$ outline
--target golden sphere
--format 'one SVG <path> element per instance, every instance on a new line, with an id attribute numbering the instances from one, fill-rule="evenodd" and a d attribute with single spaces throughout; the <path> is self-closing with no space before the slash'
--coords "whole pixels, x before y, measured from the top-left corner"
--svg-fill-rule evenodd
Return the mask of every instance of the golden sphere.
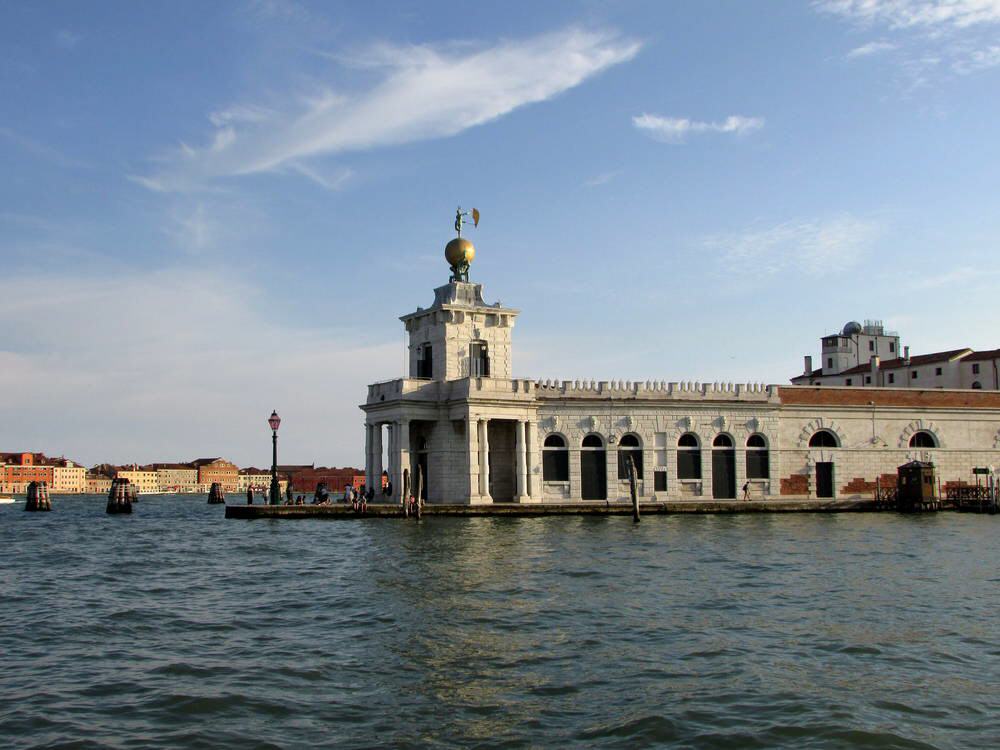
<path id="1" fill-rule="evenodd" d="M 463 263 L 471 264 L 475 256 L 475 246 L 468 240 L 461 237 L 454 238 L 446 245 L 445 256 L 450 266 L 456 267 Z"/>

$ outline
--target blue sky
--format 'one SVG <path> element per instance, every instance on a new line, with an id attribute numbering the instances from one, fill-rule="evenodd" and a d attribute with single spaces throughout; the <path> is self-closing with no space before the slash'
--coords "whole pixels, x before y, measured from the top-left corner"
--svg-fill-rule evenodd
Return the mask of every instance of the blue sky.
<path id="1" fill-rule="evenodd" d="M 282 457 L 290 461 L 361 464 L 364 384 L 402 374 L 402 315 L 428 303 L 449 272 L 442 257 L 456 204 L 481 208 L 472 278 L 485 284 L 487 297 L 523 310 L 515 334 L 515 374 L 526 377 L 788 382 L 824 335 L 851 319 L 883 318 L 915 351 L 999 346 L 995 256 L 1000 226 L 1000 0 L 820 0 L 816 2 L 322 3 L 265 0 L 245 3 L 8 2 L 0 5 L 0 239 L 5 294 L 0 295 L 0 448 L 42 450 L 87 462 L 168 460 L 223 454 L 243 464 L 268 462 L 267 416 L 274 407 L 283 414 Z"/>

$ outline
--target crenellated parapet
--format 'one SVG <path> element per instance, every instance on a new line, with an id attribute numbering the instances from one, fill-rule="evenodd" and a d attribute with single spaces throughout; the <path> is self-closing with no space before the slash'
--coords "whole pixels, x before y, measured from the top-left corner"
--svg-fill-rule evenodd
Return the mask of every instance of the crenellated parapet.
<path id="1" fill-rule="evenodd" d="M 586 380 L 547 380 L 536 380 L 537 395 L 541 398 L 641 398 L 675 400 L 705 400 L 761 402 L 778 402 L 778 386 L 759 383 L 709 382 L 682 381 L 678 382 L 662 381 L 638 381 L 616 380 L 608 381 Z"/>

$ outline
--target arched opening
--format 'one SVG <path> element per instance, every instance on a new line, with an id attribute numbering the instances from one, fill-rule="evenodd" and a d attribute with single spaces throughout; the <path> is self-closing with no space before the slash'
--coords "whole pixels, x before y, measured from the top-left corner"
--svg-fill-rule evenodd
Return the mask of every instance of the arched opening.
<path id="1" fill-rule="evenodd" d="M 607 500 L 607 482 L 606 451 L 603 439 L 599 435 L 589 434 L 583 438 L 581 445 L 581 499 L 586 500 Z"/>
<path id="2" fill-rule="evenodd" d="M 484 341 L 475 341 L 470 344 L 470 353 L 469 357 L 470 369 L 469 373 L 471 377 L 490 377 L 490 362 L 487 343 Z"/>
<path id="3" fill-rule="evenodd" d="M 618 478 L 626 481 L 629 477 L 628 466 L 630 457 L 635 465 L 637 480 L 641 480 L 643 471 L 643 454 L 639 440 L 637 436 L 633 434 L 625 434 L 619 442 L 618 455 Z"/>
<path id="4" fill-rule="evenodd" d="M 976 381 L 972 383 L 971 388 L 974 389 L 982 389 L 982 384 L 978 381 Z"/>
<path id="5" fill-rule="evenodd" d="M 417 350 L 416 371 L 415 378 L 430 379 L 433 377 L 433 346 L 429 343 L 418 345 Z"/>
<path id="6" fill-rule="evenodd" d="M 833 498 L 835 494 L 834 473 L 834 463 L 829 461 L 815 463 L 815 484 L 816 498 Z M 839 448 L 839 441 L 836 435 L 830 430 L 822 429 L 815 432 L 809 439 L 809 448 Z"/>
<path id="7" fill-rule="evenodd" d="M 720 499 L 734 499 L 736 490 L 735 471 L 735 452 L 733 440 L 729 435 L 719 433 L 713 441 L 712 452 L 712 488 L 713 498 Z"/>
<path id="8" fill-rule="evenodd" d="M 677 473 L 678 479 L 701 479 L 702 475 L 700 446 L 697 436 L 692 433 L 684 433 L 678 440 L 677 447 Z"/>
<path id="9" fill-rule="evenodd" d="M 766 440 L 763 435 L 755 433 L 749 436 L 746 443 L 746 463 L 747 479 L 769 479 L 769 453 Z"/>
<path id="10" fill-rule="evenodd" d="M 938 447 L 937 441 L 932 433 L 922 430 L 914 433 L 909 440 L 909 447 L 914 448 L 934 448 Z"/>
<path id="11" fill-rule="evenodd" d="M 834 448 L 839 447 L 838 439 L 834 433 L 826 429 L 822 429 L 815 432 L 811 437 L 808 444 L 810 448 Z"/>
<path id="12" fill-rule="evenodd" d="M 569 482 L 569 460 L 568 447 L 565 439 L 561 435 L 551 434 L 545 438 L 543 445 L 543 481 L 550 482 Z"/>

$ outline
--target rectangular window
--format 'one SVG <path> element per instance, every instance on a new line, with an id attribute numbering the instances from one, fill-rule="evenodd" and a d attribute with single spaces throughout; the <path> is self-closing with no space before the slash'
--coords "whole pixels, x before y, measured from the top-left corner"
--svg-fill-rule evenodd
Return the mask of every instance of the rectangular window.
<path id="1" fill-rule="evenodd" d="M 973 365 L 972 363 L 972 373 L 975 374 L 979 374 L 980 370 L 980 366 L 978 363 L 974 363 Z"/>
<path id="2" fill-rule="evenodd" d="M 850 386 L 852 385 L 852 378 L 847 378 L 845 381 L 845 385 Z"/>
<path id="3" fill-rule="evenodd" d="M 918 379 L 918 371 L 912 371 L 911 374 L 911 379 L 916 380 L 914 379 Z"/>
<path id="4" fill-rule="evenodd" d="M 865 383 L 867 384 L 871 384 L 871 376 L 865 376 Z"/>
<path id="5" fill-rule="evenodd" d="M 486 342 L 473 342 L 470 346 L 470 377 L 490 377 L 490 365 L 488 353 L 488 348 Z"/>
<path id="6" fill-rule="evenodd" d="M 700 450 L 696 448 L 690 449 L 679 449 L 677 453 L 677 458 L 678 464 L 677 475 L 679 479 L 701 479 L 701 457 Z"/>
<path id="7" fill-rule="evenodd" d="M 654 491 L 661 492 L 667 492 L 667 471 L 654 471 Z"/>
<path id="8" fill-rule="evenodd" d="M 629 479 L 628 464 L 628 459 L 631 457 L 635 465 L 637 480 L 642 480 L 643 469 L 642 450 L 638 448 L 618 449 L 618 477 L 621 481 Z"/>
<path id="9" fill-rule="evenodd" d="M 889 352 L 894 354 L 895 350 L 895 343 L 890 341 L 889 346 Z"/>
<path id="10" fill-rule="evenodd" d="M 568 450 L 543 450 L 543 481 L 555 481 L 562 482 L 569 481 Z"/>
<path id="11" fill-rule="evenodd" d="M 875 344 L 874 340 L 869 340 L 869 351 L 874 352 L 875 350 Z"/>
<path id="12" fill-rule="evenodd" d="M 894 373 L 889 373 L 888 376 L 888 382 L 890 383 L 894 383 Z"/>
<path id="13" fill-rule="evenodd" d="M 937 367 L 935 370 L 935 375 L 937 376 L 941 376 L 942 374 L 942 369 L 941 367 Z"/>
<path id="14" fill-rule="evenodd" d="M 831 369 L 833 368 L 833 360 L 832 358 L 828 358 L 827 363 L 827 367 Z"/>
<path id="15" fill-rule="evenodd" d="M 432 378 L 433 363 L 432 348 L 431 344 L 425 344 L 418 349 L 417 372 L 415 377 L 428 379 Z"/>
<path id="16" fill-rule="evenodd" d="M 747 479 L 769 479 L 769 459 L 768 452 L 765 448 L 764 450 L 747 450 Z"/>

